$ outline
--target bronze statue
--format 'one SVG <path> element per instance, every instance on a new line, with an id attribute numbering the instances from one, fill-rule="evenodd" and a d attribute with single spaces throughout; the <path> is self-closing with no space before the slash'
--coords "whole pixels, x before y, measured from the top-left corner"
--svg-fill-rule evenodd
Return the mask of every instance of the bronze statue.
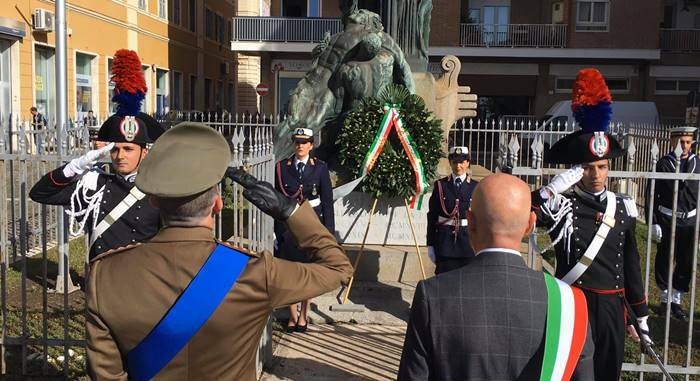
<path id="1" fill-rule="evenodd" d="M 397 83 L 405 86 L 412 94 L 416 92 L 410 67 L 400 47 L 389 34 L 385 33 L 379 15 L 363 9 L 357 9 L 357 1 L 341 0 L 340 4 L 343 14 L 344 31 L 332 36 L 327 34 L 323 41 L 313 50 L 312 68 L 299 83 L 291 95 L 287 112 L 287 119 L 280 124 L 276 130 L 275 151 L 278 158 L 289 156 L 292 151 L 291 142 L 288 138 L 290 131 L 298 127 L 311 128 L 316 135 L 328 122 L 336 121 L 341 114 L 352 109 L 358 101 L 367 96 L 376 96 L 388 83 Z M 328 134 L 333 137 L 339 128 L 336 124 Z"/>

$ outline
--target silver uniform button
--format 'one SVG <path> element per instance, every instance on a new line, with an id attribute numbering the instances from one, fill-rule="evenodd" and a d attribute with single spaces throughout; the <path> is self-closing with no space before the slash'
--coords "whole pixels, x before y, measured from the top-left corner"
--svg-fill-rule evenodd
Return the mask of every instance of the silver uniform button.
<path id="1" fill-rule="evenodd" d="M 141 218 L 138 216 L 136 216 L 135 219 L 137 221 Z"/>

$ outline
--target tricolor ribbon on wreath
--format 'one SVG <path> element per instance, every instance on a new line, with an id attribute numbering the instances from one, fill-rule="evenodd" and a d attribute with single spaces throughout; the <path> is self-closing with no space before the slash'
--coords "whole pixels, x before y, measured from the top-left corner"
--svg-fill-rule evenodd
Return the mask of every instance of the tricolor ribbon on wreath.
<path id="1" fill-rule="evenodd" d="M 427 190 L 428 184 L 420 155 L 416 146 L 399 113 L 400 104 L 395 104 L 385 103 L 383 108 L 384 112 L 380 127 L 366 155 L 360 170 L 360 176 L 363 177 L 367 176 L 373 167 L 382 151 L 389 137 L 392 127 L 396 129 L 398 137 L 411 164 L 415 177 L 415 193 L 411 201 L 411 209 L 417 206 L 420 210 L 423 193 Z"/>

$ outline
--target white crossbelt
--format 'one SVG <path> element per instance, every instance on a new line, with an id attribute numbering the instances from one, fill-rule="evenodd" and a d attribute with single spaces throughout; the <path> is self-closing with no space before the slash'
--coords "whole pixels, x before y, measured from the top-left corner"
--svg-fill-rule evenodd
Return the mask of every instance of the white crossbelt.
<path id="1" fill-rule="evenodd" d="M 602 218 L 602 222 L 590 244 L 584 254 L 578 262 L 561 280 L 570 285 L 580 278 L 583 274 L 593 262 L 606 238 L 611 229 L 615 226 L 615 215 L 617 202 L 615 193 L 607 191 L 607 203 L 605 213 Z"/>
<path id="2" fill-rule="evenodd" d="M 451 218 L 440 216 L 438 216 L 438 223 L 444 225 L 448 225 L 453 226 L 455 225 L 455 221 L 459 221 L 457 223 L 458 226 L 468 226 L 468 220 L 466 219 L 460 219 L 458 220 Z"/>
<path id="3" fill-rule="evenodd" d="M 322 204 L 320 198 L 314 198 L 316 199 L 311 199 L 307 200 L 310 206 L 315 208 L 316 207 Z"/>
<path id="4" fill-rule="evenodd" d="M 676 216 L 681 219 L 695 217 L 698 210 L 694 209 L 693 210 L 686 212 L 676 212 Z M 663 206 L 659 206 L 658 208 L 659 212 L 660 212 L 665 215 L 670 217 L 674 215 L 672 209 L 667 208 Z"/>
<path id="5" fill-rule="evenodd" d="M 124 198 L 108 215 L 103 218 L 94 230 L 90 238 L 90 247 L 92 247 L 96 240 L 106 231 L 125 213 L 137 202 L 145 197 L 144 193 L 134 186 Z"/>

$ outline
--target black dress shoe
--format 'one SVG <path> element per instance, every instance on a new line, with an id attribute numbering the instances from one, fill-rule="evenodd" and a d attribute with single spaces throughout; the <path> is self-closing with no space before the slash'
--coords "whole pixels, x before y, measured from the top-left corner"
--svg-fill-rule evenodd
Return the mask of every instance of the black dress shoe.
<path id="1" fill-rule="evenodd" d="M 684 312 L 680 304 L 672 303 L 671 304 L 671 313 L 673 317 L 679 320 L 684 321 L 688 321 L 688 316 L 685 311 Z"/>
<path id="2" fill-rule="evenodd" d="M 301 333 L 303 333 L 307 331 L 308 325 L 308 320 L 307 323 L 303 325 L 297 324 L 295 328 L 295 331 Z"/>

